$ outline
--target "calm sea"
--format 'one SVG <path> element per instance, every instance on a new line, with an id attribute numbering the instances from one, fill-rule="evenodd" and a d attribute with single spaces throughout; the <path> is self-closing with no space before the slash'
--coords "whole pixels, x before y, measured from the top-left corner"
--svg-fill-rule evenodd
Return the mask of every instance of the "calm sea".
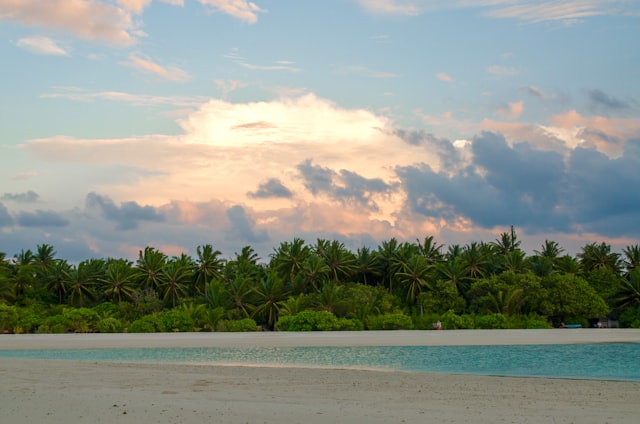
<path id="1" fill-rule="evenodd" d="M 487 375 L 640 381 L 640 343 L 606 343 L 598 344 L 522 345 L 478 346 L 404 346 L 382 347 L 270 347 L 248 348 L 170 348 L 43 350 L 0 350 L 0 357 L 121 362 L 189 363 L 220 365 L 240 365 L 312 367 L 364 369 Z"/>

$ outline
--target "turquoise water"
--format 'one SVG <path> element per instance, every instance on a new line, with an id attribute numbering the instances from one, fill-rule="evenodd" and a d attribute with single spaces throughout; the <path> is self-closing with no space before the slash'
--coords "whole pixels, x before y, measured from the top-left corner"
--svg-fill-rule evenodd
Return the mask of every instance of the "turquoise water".
<path id="1" fill-rule="evenodd" d="M 512 376 L 640 381 L 640 343 L 608 343 L 604 344 L 520 345 L 496 346 L 404 346 L 382 347 L 287 347 L 231 348 L 155 348 L 121 349 L 35 350 L 0 350 L 0 357 L 121 362 L 198 363 L 224 365 L 232 364 L 247 365 L 317 367 L 390 370 L 445 373 Z"/>

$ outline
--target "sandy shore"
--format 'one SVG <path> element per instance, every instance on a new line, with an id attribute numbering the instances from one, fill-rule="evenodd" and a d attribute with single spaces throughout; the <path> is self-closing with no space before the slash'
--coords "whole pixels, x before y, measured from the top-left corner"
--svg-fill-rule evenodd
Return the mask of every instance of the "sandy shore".
<path id="1" fill-rule="evenodd" d="M 636 423 L 640 412 L 640 383 L 551 379 L 494 377 L 367 371 L 284 368 L 223 367 L 198 365 L 89 363 L 85 362 L 15 359 L 1 359 L 0 366 L 0 408 L 3 423 L 293 423 L 573 423 Z M 640 330 L 595 330 L 432 332 L 328 333 L 299 334 L 283 333 L 246 334 L 52 335 L 0 336 L 0 348 L 52 348 L 166 346 L 262 346 L 468 344 L 535 343 L 640 342 Z"/>

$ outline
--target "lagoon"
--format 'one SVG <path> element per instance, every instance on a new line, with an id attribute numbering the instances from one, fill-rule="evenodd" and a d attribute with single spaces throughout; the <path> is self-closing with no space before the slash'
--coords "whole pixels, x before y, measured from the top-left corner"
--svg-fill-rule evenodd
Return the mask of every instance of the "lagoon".
<path id="1" fill-rule="evenodd" d="M 640 343 L 582 343 L 578 344 L 488 345 L 442 346 L 256 346 L 234 347 L 181 347 L 66 349 L 16 349 L 0 350 L 0 358 L 45 359 L 105 362 L 195 364 L 204 365 L 230 365 L 254 367 L 289 367 L 312 368 L 357 369 L 388 371 L 506 376 L 628 381 L 640 381 Z"/>

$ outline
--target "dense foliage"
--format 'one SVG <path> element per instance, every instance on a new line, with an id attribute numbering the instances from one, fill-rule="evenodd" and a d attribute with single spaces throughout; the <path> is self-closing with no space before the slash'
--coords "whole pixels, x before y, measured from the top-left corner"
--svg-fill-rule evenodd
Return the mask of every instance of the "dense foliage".
<path id="1" fill-rule="evenodd" d="M 473 328 L 546 328 L 566 323 L 593 326 L 600 318 L 614 318 L 625 327 L 640 327 L 640 245 L 632 245 L 615 254 L 607 243 L 590 243 L 575 257 L 563 254 L 564 250 L 555 241 L 546 241 L 531 257 L 525 254 L 512 230 L 489 243 L 481 242 L 443 247 L 430 237 L 411 243 L 389 239 L 374 249 L 363 247 L 351 252 L 340 241 L 319 239 L 313 245 L 298 238 L 280 244 L 264 263 L 249 245 L 227 260 L 211 245 L 198 246 L 196 258 L 184 254 L 171 258 L 152 246 L 141 250 L 135 262 L 117 258 L 88 259 L 74 265 L 57 257 L 53 246 L 41 244 L 34 251 L 24 250 L 10 258 L 0 252 L 0 331 L 14 333 L 208 331 L 255 331 L 261 329 L 288 331 L 395 329 L 431 329 L 437 320 L 446 329 Z"/>

